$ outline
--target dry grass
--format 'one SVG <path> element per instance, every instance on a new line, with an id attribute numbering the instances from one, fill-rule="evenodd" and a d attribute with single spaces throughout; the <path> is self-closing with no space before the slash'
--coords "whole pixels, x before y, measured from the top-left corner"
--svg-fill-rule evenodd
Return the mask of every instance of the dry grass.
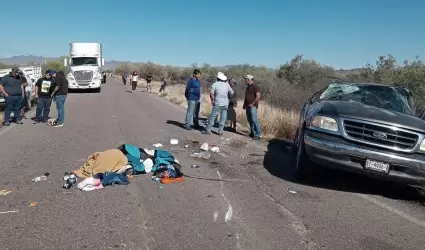
<path id="1" fill-rule="evenodd" d="M 297 110 L 282 110 L 271 106 L 264 102 L 260 102 L 258 113 L 263 135 L 266 138 L 274 138 L 293 139 L 298 125 L 299 118 Z M 184 90 L 185 86 L 180 84 L 167 86 L 166 92 L 159 93 L 160 83 L 155 81 L 152 85 L 152 91 L 162 97 L 172 102 L 187 108 L 187 103 L 184 94 Z M 248 125 L 245 112 L 242 108 L 243 101 L 239 99 L 239 104 L 237 108 L 237 120 L 240 125 L 239 127 L 243 130 L 247 131 Z M 208 94 L 203 94 L 201 100 L 201 114 L 207 117 L 211 111 L 211 106 Z M 146 86 L 143 82 L 141 86 Z"/>

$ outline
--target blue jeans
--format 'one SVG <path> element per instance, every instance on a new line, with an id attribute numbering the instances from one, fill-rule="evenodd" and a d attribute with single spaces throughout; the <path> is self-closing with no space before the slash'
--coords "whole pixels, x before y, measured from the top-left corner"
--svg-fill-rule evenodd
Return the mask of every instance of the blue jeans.
<path id="1" fill-rule="evenodd" d="M 47 121 L 49 117 L 51 103 L 52 99 L 49 97 L 39 97 L 37 101 L 37 103 L 35 121 Z M 42 116 L 43 114 L 43 118 Z"/>
<path id="2" fill-rule="evenodd" d="M 10 123 L 10 120 L 11 112 L 14 112 L 14 119 L 15 121 L 19 121 L 20 119 L 20 114 L 22 105 L 22 101 L 23 99 L 21 95 L 15 96 L 10 96 L 9 94 L 9 96 L 5 98 L 5 112 L 4 123 Z"/>
<path id="3" fill-rule="evenodd" d="M 206 130 L 206 131 L 211 132 L 211 130 L 214 124 L 214 122 L 220 113 L 220 120 L 218 132 L 223 132 L 226 120 L 227 120 L 227 114 L 228 106 L 213 106 L 212 110 L 209 116 L 208 123 Z"/>
<path id="4" fill-rule="evenodd" d="M 192 122 L 195 127 L 199 127 L 199 119 L 200 105 L 200 101 L 188 100 L 188 104 L 186 116 L 186 128 L 190 128 Z"/>
<path id="5" fill-rule="evenodd" d="M 56 105 L 58 113 L 57 123 L 59 124 L 63 124 L 64 120 L 65 110 L 65 101 L 67 97 L 67 95 L 58 95 L 55 97 Z"/>
<path id="6" fill-rule="evenodd" d="M 261 130 L 258 118 L 257 108 L 255 107 L 249 108 L 251 107 L 247 107 L 246 110 L 246 114 L 248 122 L 250 126 L 251 134 L 254 138 L 259 138 L 261 134 Z"/>

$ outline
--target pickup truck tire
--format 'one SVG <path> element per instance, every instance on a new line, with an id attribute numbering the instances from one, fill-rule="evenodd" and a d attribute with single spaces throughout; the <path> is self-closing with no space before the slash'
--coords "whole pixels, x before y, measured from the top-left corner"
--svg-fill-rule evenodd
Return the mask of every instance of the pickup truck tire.
<path id="1" fill-rule="evenodd" d="M 299 138 L 296 157 L 296 160 L 294 168 L 294 175 L 296 179 L 300 181 L 304 181 L 309 179 L 312 177 L 314 168 L 315 168 L 314 164 L 311 162 L 306 153 L 304 139 L 304 131 L 300 132 L 302 133 Z"/>
<path id="2" fill-rule="evenodd" d="M 96 93 L 101 93 L 101 87 L 96 89 L 93 91 Z"/>

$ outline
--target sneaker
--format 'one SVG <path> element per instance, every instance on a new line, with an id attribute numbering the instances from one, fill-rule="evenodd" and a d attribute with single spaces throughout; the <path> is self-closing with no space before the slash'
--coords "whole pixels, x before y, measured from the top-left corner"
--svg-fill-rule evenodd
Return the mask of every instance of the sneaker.
<path id="1" fill-rule="evenodd" d="M 40 121 L 35 119 L 33 120 L 33 124 L 37 124 L 41 122 Z"/>
<path id="2" fill-rule="evenodd" d="M 223 135 L 223 132 L 218 132 L 218 135 L 221 136 Z"/>
<path id="3" fill-rule="evenodd" d="M 211 132 L 210 132 L 206 130 L 205 130 L 200 133 L 207 135 L 211 135 Z"/>
<path id="4" fill-rule="evenodd" d="M 63 127 L 63 124 L 61 123 L 59 124 L 54 125 L 55 128 Z"/>
<path id="5" fill-rule="evenodd" d="M 3 126 L 10 126 L 10 122 L 3 122 Z"/>
<path id="6" fill-rule="evenodd" d="M 17 122 L 16 120 L 16 124 L 23 124 L 22 120 L 18 120 Z"/>
<path id="7" fill-rule="evenodd" d="M 253 140 L 260 140 L 262 138 L 255 136 L 257 137 L 253 137 Z"/>

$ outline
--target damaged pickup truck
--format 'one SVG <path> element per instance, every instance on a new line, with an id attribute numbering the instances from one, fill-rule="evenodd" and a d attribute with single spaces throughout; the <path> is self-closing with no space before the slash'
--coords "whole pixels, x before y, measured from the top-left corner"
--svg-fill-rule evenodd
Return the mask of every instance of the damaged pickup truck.
<path id="1" fill-rule="evenodd" d="M 294 167 L 296 178 L 303 179 L 310 177 L 317 164 L 326 167 L 355 172 L 368 176 L 416 186 L 421 186 L 425 184 L 425 127 L 424 114 L 416 116 L 415 101 L 411 92 L 406 87 L 372 84 L 349 83 L 340 81 L 333 83 L 316 93 L 304 104 L 300 114 L 299 126 L 295 140 L 295 145 L 297 149 L 296 163 Z"/>

